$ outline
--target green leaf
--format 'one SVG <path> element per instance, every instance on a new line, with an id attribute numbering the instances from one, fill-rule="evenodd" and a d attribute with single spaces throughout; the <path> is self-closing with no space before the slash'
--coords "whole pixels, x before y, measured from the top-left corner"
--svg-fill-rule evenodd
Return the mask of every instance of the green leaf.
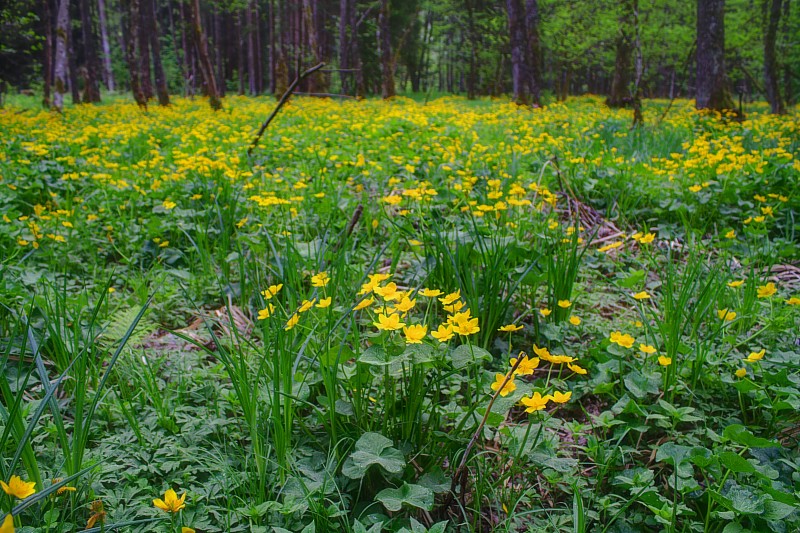
<path id="1" fill-rule="evenodd" d="M 362 353 L 358 359 L 360 363 L 372 366 L 388 366 L 395 362 L 401 361 L 405 355 L 401 355 L 398 357 L 392 357 L 382 346 L 374 345 L 368 348 Z"/>
<path id="2" fill-rule="evenodd" d="M 684 461 L 691 451 L 691 447 L 676 444 L 672 442 L 667 442 L 662 445 L 659 448 L 656 455 L 656 461 L 663 461 L 676 466 L 680 465 Z"/>
<path id="3" fill-rule="evenodd" d="M 754 448 L 759 448 L 780 447 L 779 444 L 766 439 L 754 436 L 752 432 L 740 424 L 734 424 L 726 427 L 722 435 L 727 439 L 747 447 Z"/>
<path id="4" fill-rule="evenodd" d="M 414 507 L 430 511 L 433 507 L 434 501 L 434 493 L 429 489 L 419 485 L 404 483 L 402 487 L 396 489 L 392 488 L 382 490 L 376 496 L 376 500 L 380 501 L 387 510 L 394 512 L 400 511 L 404 504 Z"/>
<path id="5" fill-rule="evenodd" d="M 356 443 L 354 452 L 345 460 L 341 471 L 344 475 L 352 479 L 361 479 L 372 465 L 378 465 L 387 472 L 398 474 L 405 468 L 405 461 L 401 452 L 392 447 L 393 442 L 379 433 L 368 432 L 361 436 Z"/>
<path id="6" fill-rule="evenodd" d="M 647 394 L 657 394 L 659 391 L 659 377 L 653 374 L 645 375 L 635 369 L 624 377 L 624 382 L 627 390 L 635 397 L 640 399 L 644 398 Z"/>
<path id="7" fill-rule="evenodd" d="M 462 369 L 468 366 L 479 363 L 482 360 L 491 360 L 492 358 L 491 354 L 487 351 L 477 346 L 465 345 L 461 345 L 452 350 L 450 355 L 453 366 L 456 369 Z"/>
<path id="8" fill-rule="evenodd" d="M 770 521 L 778 521 L 784 519 L 795 511 L 797 507 L 770 499 L 768 499 L 764 502 L 765 506 L 765 511 L 763 515 L 763 518 Z"/>
<path id="9" fill-rule="evenodd" d="M 725 451 L 718 454 L 721 463 L 730 470 L 737 473 L 750 473 L 755 472 L 755 468 L 751 463 L 741 456 L 735 453 L 727 451 Z"/>
<path id="10" fill-rule="evenodd" d="M 421 364 L 433 362 L 435 358 L 435 352 L 433 347 L 427 344 L 407 344 L 401 358 L 408 360 L 415 364 Z"/>

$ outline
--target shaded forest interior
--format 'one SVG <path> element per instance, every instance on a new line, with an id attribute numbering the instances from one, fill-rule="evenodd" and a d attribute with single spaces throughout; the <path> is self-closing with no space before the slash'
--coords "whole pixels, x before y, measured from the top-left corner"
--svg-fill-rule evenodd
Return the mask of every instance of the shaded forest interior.
<path id="1" fill-rule="evenodd" d="M 61 94 L 70 93 L 73 103 L 100 101 L 101 85 L 108 91 L 130 91 L 141 106 L 154 99 L 167 106 L 170 94 L 212 96 L 212 101 L 227 94 L 281 94 L 298 73 L 322 61 L 328 67 L 300 84 L 299 93 L 353 97 L 375 95 L 390 97 L 400 92 L 464 94 L 469 97 L 510 94 L 521 105 L 586 93 L 608 95 L 609 106 L 633 106 L 640 97 L 694 97 L 700 108 L 731 109 L 737 100 L 767 99 L 776 114 L 798 99 L 800 16 L 790 0 L 655 0 L 651 1 L 505 0 L 105 0 L 15 0 L 0 12 L 0 77 L 5 88 L 41 91 L 45 106 L 61 107 Z"/>

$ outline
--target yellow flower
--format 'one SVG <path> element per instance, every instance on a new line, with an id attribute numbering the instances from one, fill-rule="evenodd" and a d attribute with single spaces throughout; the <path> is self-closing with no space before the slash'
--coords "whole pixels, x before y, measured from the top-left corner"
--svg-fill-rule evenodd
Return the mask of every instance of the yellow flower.
<path id="1" fill-rule="evenodd" d="M 313 287 L 325 287 L 329 283 L 330 279 L 327 272 L 321 272 L 316 274 L 311 277 L 311 283 Z"/>
<path id="2" fill-rule="evenodd" d="M 12 475 L 8 483 L 0 480 L 0 486 L 8 495 L 22 500 L 30 496 L 36 492 L 35 487 L 35 482 L 25 482 L 18 476 Z"/>
<path id="3" fill-rule="evenodd" d="M 766 298 L 770 297 L 775 294 L 777 290 L 774 283 L 770 282 L 765 285 L 757 287 L 757 298 Z"/>
<path id="4" fill-rule="evenodd" d="M 178 499 L 176 492 L 172 489 L 167 489 L 164 496 L 164 499 L 154 499 L 153 502 L 154 506 L 166 512 L 175 513 L 185 508 L 185 504 L 186 492 Z"/>
<path id="5" fill-rule="evenodd" d="M 491 384 L 491 388 L 494 392 L 499 390 L 499 395 L 504 397 L 508 395 L 516 390 L 516 385 L 514 382 L 514 375 L 510 376 L 506 382 L 507 374 L 497 373 L 495 382 Z"/>
<path id="6" fill-rule="evenodd" d="M 463 301 L 460 300 L 448 305 L 443 305 L 443 309 L 448 313 L 452 313 L 450 314 L 456 313 L 462 309 L 465 305 Z"/>
<path id="7" fill-rule="evenodd" d="M 671 365 L 672 361 L 673 360 L 669 357 L 664 356 L 660 356 L 659 355 L 658 360 L 659 365 L 663 366 L 667 366 Z"/>
<path id="8" fill-rule="evenodd" d="M 523 326 L 519 325 L 512 324 L 508 324 L 508 325 L 501 326 L 498 330 L 498 331 L 505 332 L 514 332 L 523 329 Z"/>
<path id="9" fill-rule="evenodd" d="M 520 400 L 522 404 L 526 406 L 525 412 L 532 413 L 541 410 L 545 408 L 547 404 L 552 398 L 550 395 L 542 396 L 539 392 L 535 392 L 529 397 L 524 397 Z"/>
<path id="10" fill-rule="evenodd" d="M 569 323 L 575 326 L 577 326 L 581 324 L 581 319 L 578 317 L 574 315 L 572 315 L 569 319 Z"/>
<path id="11" fill-rule="evenodd" d="M 258 315 L 258 320 L 264 320 L 270 317 L 274 311 L 276 307 L 272 304 L 268 304 L 264 309 L 259 310 Z"/>
<path id="12" fill-rule="evenodd" d="M 552 312 L 550 309 L 544 308 L 545 309 L 540 309 L 539 311 L 542 316 L 545 317 L 549 316 Z"/>
<path id="13" fill-rule="evenodd" d="M 731 321 L 735 319 L 737 315 L 737 313 L 733 311 L 730 311 L 726 308 L 717 311 L 718 318 L 725 321 Z"/>
<path id="14" fill-rule="evenodd" d="M 643 344 L 639 344 L 639 350 L 644 353 L 650 355 L 650 354 L 654 354 L 656 352 L 656 348 L 652 346 Z"/>
<path id="15" fill-rule="evenodd" d="M 284 284 L 278 284 L 276 285 L 272 285 L 265 290 L 261 292 L 263 297 L 268 300 L 275 296 L 282 288 Z"/>
<path id="16" fill-rule="evenodd" d="M 414 307 L 416 303 L 416 299 L 412 300 L 405 296 L 392 308 L 392 312 L 400 312 L 404 314 L 406 313 Z"/>
<path id="17" fill-rule="evenodd" d="M 564 355 L 550 355 L 541 358 L 553 364 L 562 364 L 566 363 L 568 364 L 574 362 L 575 358 L 570 356 Z"/>
<path id="18" fill-rule="evenodd" d="M 694 193 L 698 192 L 703 189 L 701 185 L 694 185 L 689 187 L 689 190 Z"/>
<path id="19" fill-rule="evenodd" d="M 332 301 L 332 297 L 328 296 L 330 297 L 320 299 L 319 303 L 315 304 L 317 308 L 326 308 L 330 306 Z"/>
<path id="20" fill-rule="evenodd" d="M 747 362 L 751 363 L 756 362 L 762 360 L 765 354 L 765 349 L 762 349 L 758 352 L 751 352 L 745 360 Z"/>
<path id="21" fill-rule="evenodd" d="M 176 207 L 176 203 L 170 200 L 165 200 L 162 204 L 163 208 L 166 210 L 170 210 Z"/>
<path id="22" fill-rule="evenodd" d="M 571 398 L 572 392 L 570 391 L 563 393 L 555 390 L 552 396 L 552 401 L 556 403 L 565 403 Z"/>
<path id="23" fill-rule="evenodd" d="M 303 313 L 311 309 L 314 305 L 316 301 L 316 298 L 312 298 L 311 300 L 304 300 L 301 304 L 300 308 L 298 309 L 298 313 Z"/>
<path id="24" fill-rule="evenodd" d="M 403 332 L 405 336 L 406 343 L 411 344 L 420 344 L 427 333 L 427 326 L 423 325 L 415 324 L 403 328 Z"/>
<path id="25" fill-rule="evenodd" d="M 392 301 L 398 299 L 402 294 L 398 291 L 396 283 L 391 282 L 383 287 L 377 286 L 373 288 L 374 293 L 381 297 L 387 301 Z"/>
<path id="26" fill-rule="evenodd" d="M 13 521 L 13 517 L 11 513 L 8 513 L 5 517 L 3 521 L 2 525 L 0 525 L 0 533 L 14 533 L 15 530 Z"/>
<path id="27" fill-rule="evenodd" d="M 598 248 L 599 253 L 600 252 L 606 252 L 616 248 L 622 247 L 623 243 L 622 241 L 616 241 Z"/>
<path id="28" fill-rule="evenodd" d="M 373 304 L 375 301 L 374 297 L 370 297 L 364 299 L 357 304 L 354 308 L 354 310 L 361 310 Z"/>
<path id="29" fill-rule="evenodd" d="M 729 239 L 733 239 L 736 237 L 736 233 L 735 230 L 731 229 L 725 235 L 726 238 Z"/>
<path id="30" fill-rule="evenodd" d="M 91 503 L 90 509 L 92 513 L 89 518 L 87 522 L 87 529 L 93 528 L 97 522 L 104 523 L 106 517 L 106 513 L 104 509 L 104 506 L 101 500 L 96 500 Z"/>
<path id="31" fill-rule="evenodd" d="M 452 318 L 453 331 L 460 335 L 466 336 L 474 334 L 480 331 L 478 324 L 478 317 L 470 318 L 470 309 L 462 313 L 456 313 Z"/>
<path id="32" fill-rule="evenodd" d="M 557 303 L 558 307 L 566 309 L 567 308 L 571 307 L 572 304 L 571 304 L 570 300 L 566 299 L 568 300 L 558 300 Z"/>
<path id="33" fill-rule="evenodd" d="M 67 492 L 76 492 L 77 488 L 70 486 L 66 485 L 57 489 L 56 493 L 57 495 L 61 495 Z M 62 481 L 62 479 L 60 478 L 54 478 L 56 479 L 52 479 L 52 484 L 56 484 Z"/>
<path id="34" fill-rule="evenodd" d="M 448 305 L 452 304 L 461 297 L 460 293 L 460 289 L 450 294 L 447 294 L 444 298 L 439 298 L 440 303 L 444 305 Z"/>
<path id="35" fill-rule="evenodd" d="M 786 300 L 786 302 L 787 305 L 793 305 L 795 306 L 800 305 L 800 298 L 798 297 L 792 297 Z"/>
<path id="36" fill-rule="evenodd" d="M 739 287 L 744 284 L 744 280 L 735 280 L 727 283 L 727 287 L 735 288 Z"/>
<path id="37" fill-rule="evenodd" d="M 641 292 L 634 294 L 633 297 L 634 299 L 639 300 L 649 299 L 651 298 L 650 294 L 645 291 L 641 291 Z"/>
<path id="38" fill-rule="evenodd" d="M 517 367 L 514 372 L 515 375 L 528 375 L 533 374 L 534 370 L 539 366 L 540 360 L 539 358 L 529 358 L 528 356 L 521 353 L 520 355 L 523 355 L 522 359 Z M 517 358 L 510 359 L 510 363 L 512 367 L 517 364 Z"/>
<path id="39" fill-rule="evenodd" d="M 619 330 L 611 333 L 610 337 L 610 341 L 619 345 L 626 348 L 631 348 L 636 340 L 629 334 L 622 334 Z"/>
<path id="40" fill-rule="evenodd" d="M 431 331 L 431 336 L 440 342 L 446 342 L 451 339 L 454 335 L 452 325 L 448 324 L 441 324 L 436 331 Z"/>
<path id="41" fill-rule="evenodd" d="M 296 326 L 299 321 L 299 314 L 295 313 L 290 318 L 287 322 L 284 328 L 285 331 L 288 331 L 292 329 Z"/>
<path id="42" fill-rule="evenodd" d="M 401 322 L 398 314 L 394 313 L 387 316 L 382 313 L 378 314 L 378 322 L 372 322 L 379 330 L 383 330 L 390 331 L 401 329 L 406 324 Z"/>
<path id="43" fill-rule="evenodd" d="M 655 235 L 652 233 L 647 233 L 637 241 L 641 244 L 647 244 L 653 242 Z"/>
<path id="44" fill-rule="evenodd" d="M 744 367 L 737 369 L 735 372 L 735 376 L 738 378 L 742 378 L 746 376 L 747 375 L 747 371 L 745 367 Z"/>
<path id="45" fill-rule="evenodd" d="M 183 526 L 181 529 L 181 533 L 196 533 L 194 529 L 192 528 Z"/>
<path id="46" fill-rule="evenodd" d="M 568 363 L 567 366 L 569 369 L 577 374 L 583 375 L 587 374 L 587 370 L 581 367 L 577 364 L 574 364 Z"/>
<path id="47" fill-rule="evenodd" d="M 420 289 L 419 294 L 425 297 L 435 298 L 443 294 L 441 290 L 425 288 L 421 290 Z"/>

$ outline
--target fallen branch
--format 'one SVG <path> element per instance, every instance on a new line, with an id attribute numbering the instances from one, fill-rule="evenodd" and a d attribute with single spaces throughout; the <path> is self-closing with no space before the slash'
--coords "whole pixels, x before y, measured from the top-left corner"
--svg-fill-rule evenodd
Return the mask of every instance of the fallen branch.
<path id="1" fill-rule="evenodd" d="M 322 62 L 310 68 L 301 74 L 297 76 L 287 89 L 272 112 L 263 124 L 248 149 L 248 156 L 252 154 L 252 150 L 256 147 L 261 137 L 268 126 L 288 100 L 289 98 L 301 81 L 322 68 L 326 64 Z"/>

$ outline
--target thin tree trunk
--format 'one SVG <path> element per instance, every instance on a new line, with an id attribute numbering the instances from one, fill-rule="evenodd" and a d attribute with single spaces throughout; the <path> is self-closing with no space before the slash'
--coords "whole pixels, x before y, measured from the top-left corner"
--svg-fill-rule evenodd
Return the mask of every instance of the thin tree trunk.
<path id="1" fill-rule="evenodd" d="M 115 85 L 111 59 L 111 50 L 108 36 L 108 32 L 105 9 L 105 0 L 97 0 L 98 4 L 98 16 L 101 38 L 101 44 L 103 52 L 103 57 L 104 79 L 107 89 L 112 92 L 115 90 Z"/>
<path id="2" fill-rule="evenodd" d="M 525 68 L 525 47 L 526 39 L 523 13 L 521 4 L 521 0 L 506 0 L 507 16 L 510 46 L 513 100 L 519 105 L 526 105 L 528 102 L 528 97 L 526 89 Z"/>
<path id="3" fill-rule="evenodd" d="M 541 103 L 542 70 L 541 65 L 542 57 L 539 27 L 539 13 L 538 0 L 527 0 L 526 3 L 525 15 L 527 40 L 528 45 L 527 50 L 528 82 L 530 91 L 531 103 L 539 106 Z"/>
<path id="4" fill-rule="evenodd" d="M 349 0 L 340 0 L 339 19 L 339 61 L 341 88 L 343 94 L 350 94 L 350 72 L 347 72 L 350 68 L 349 50 L 350 46 L 347 29 L 350 17 L 349 12 L 350 3 Z"/>
<path id="5" fill-rule="evenodd" d="M 42 68 L 44 81 L 43 92 L 43 97 L 42 104 L 44 108 L 49 109 L 51 104 L 51 91 L 52 79 L 53 61 L 52 57 L 53 53 L 53 44 L 52 17 L 50 4 L 50 0 L 43 0 L 43 10 L 44 32 L 45 39 L 43 53 L 43 63 Z"/>
<path id="6" fill-rule="evenodd" d="M 126 62 L 129 70 L 131 89 L 135 100 L 140 107 L 146 108 L 147 104 L 147 100 L 142 90 L 139 70 L 136 55 L 137 44 L 139 33 L 140 9 L 139 0 L 129 0 L 127 15 L 128 22 L 127 27 L 127 31 L 123 32 L 123 39 L 125 46 Z"/>
<path id="7" fill-rule="evenodd" d="M 269 91 L 274 94 L 275 90 L 276 64 L 276 50 L 277 46 L 275 16 L 273 0 L 268 0 L 268 21 L 269 55 L 268 59 L 269 61 Z"/>
<path id="8" fill-rule="evenodd" d="M 698 0 L 697 7 L 697 49 L 696 58 L 697 62 L 696 105 L 697 109 L 728 110 L 734 109 L 734 105 L 727 87 L 726 74 L 724 60 L 724 0 Z"/>
<path id="9" fill-rule="evenodd" d="M 626 0 L 621 6 L 622 12 L 618 19 L 618 27 L 616 39 L 616 49 L 615 64 L 610 93 L 606 101 L 606 105 L 617 108 L 626 106 L 632 103 L 630 88 L 630 78 L 631 57 L 634 47 L 631 32 L 633 24 L 632 18 L 633 10 L 632 0 Z"/>
<path id="10" fill-rule="evenodd" d="M 466 0 L 467 20 L 467 29 L 470 49 L 469 54 L 469 68 L 466 85 L 467 93 L 467 98 L 471 100 L 476 97 L 477 87 L 477 54 L 478 36 L 475 28 L 473 0 Z"/>
<path id="11" fill-rule="evenodd" d="M 263 78 L 263 59 L 262 52 L 261 29 L 262 27 L 258 1 L 253 1 L 253 12 L 255 32 L 255 68 L 256 90 L 256 94 L 263 92 L 264 85 Z"/>
<path id="12" fill-rule="evenodd" d="M 381 66 L 381 93 L 384 100 L 396 96 L 393 68 L 390 27 L 390 13 L 389 0 L 380 0 L 380 8 L 378 16 L 377 41 Z"/>
<path id="13" fill-rule="evenodd" d="M 92 22 L 92 17 L 90 0 L 80 0 L 79 8 L 80 6 L 81 25 L 84 55 L 86 78 L 85 92 L 83 97 L 84 102 L 100 102 L 101 98 L 98 80 L 98 61 L 95 39 L 95 34 Z"/>
<path id="14" fill-rule="evenodd" d="M 644 119 L 643 117 L 642 104 L 641 84 L 643 73 L 643 61 L 640 31 L 639 4 L 639 0 L 632 0 L 632 4 L 634 31 L 634 50 L 635 58 L 634 60 L 635 66 L 633 94 L 633 112 L 634 110 L 633 123 L 634 127 L 642 124 Z"/>
<path id="15" fill-rule="evenodd" d="M 67 89 L 67 73 L 68 33 L 70 24 L 69 15 L 69 0 L 59 0 L 56 21 L 56 45 L 54 63 L 54 84 L 53 107 L 59 112 L 63 112 L 63 95 Z"/>
<path id="16" fill-rule="evenodd" d="M 764 33 L 764 75 L 766 96 L 770 106 L 771 114 L 785 114 L 786 110 L 784 104 L 780 91 L 778 75 L 778 64 L 776 56 L 776 44 L 778 28 L 780 22 L 781 12 L 781 0 L 764 0 L 764 7 L 766 18 L 766 29 Z"/>
<path id="17" fill-rule="evenodd" d="M 787 105 L 792 105 L 795 101 L 792 86 L 792 78 L 791 61 L 783 61 L 783 95 Z M 782 32 L 784 41 L 789 40 L 790 4 L 791 0 L 784 0 L 783 9 L 783 30 Z M 791 51 L 791 46 L 795 46 L 792 42 L 787 45 L 782 46 L 783 51 L 787 53 Z"/>
<path id="18" fill-rule="evenodd" d="M 256 26 L 256 22 L 254 18 L 252 2 L 247 6 L 247 25 L 246 30 L 247 34 L 248 48 L 247 56 L 248 58 L 248 69 L 249 91 L 251 95 L 257 94 L 257 86 L 256 47 L 256 42 L 255 38 Z"/>
<path id="19" fill-rule="evenodd" d="M 170 105 L 168 88 L 161 58 L 161 53 L 158 26 L 157 22 L 155 0 L 142 0 L 143 20 L 145 23 L 145 32 L 149 37 L 150 49 L 152 56 L 153 70 L 158 101 L 161 106 L 166 106 Z"/>
<path id="20" fill-rule="evenodd" d="M 76 61 L 75 44 L 75 34 L 76 30 L 72 29 L 71 31 L 68 31 L 68 49 L 67 56 L 68 64 L 69 86 L 71 94 L 72 104 L 81 104 L 80 87 L 79 80 L 80 76 Z M 69 16 L 72 20 L 73 13 Z"/>
<path id="21" fill-rule="evenodd" d="M 244 35 L 243 10 L 239 10 L 235 16 L 235 31 L 237 38 L 237 60 L 238 80 L 239 86 L 238 95 L 245 95 L 245 80 L 246 56 L 244 40 Z"/>
<path id="22" fill-rule="evenodd" d="M 151 100 L 155 95 L 153 87 L 150 64 L 150 53 L 149 36 L 150 30 L 148 27 L 148 22 L 146 13 L 148 12 L 147 3 L 151 0 L 139 0 L 140 17 L 138 23 L 138 46 L 141 87 L 146 99 Z"/>
<path id="23" fill-rule="evenodd" d="M 213 110 L 218 110 L 222 107 L 214 76 L 213 67 L 209 58 L 207 41 L 202 30 L 199 0 L 192 0 L 192 11 L 195 42 L 201 73 L 205 82 L 210 105 Z"/>

